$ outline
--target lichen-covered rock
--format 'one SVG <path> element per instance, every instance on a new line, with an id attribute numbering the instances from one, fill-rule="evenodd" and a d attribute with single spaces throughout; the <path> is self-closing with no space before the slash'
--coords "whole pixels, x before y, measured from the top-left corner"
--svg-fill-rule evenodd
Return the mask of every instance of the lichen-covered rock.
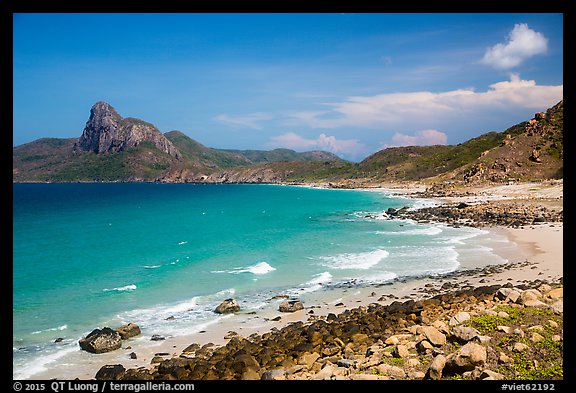
<path id="1" fill-rule="evenodd" d="M 214 311 L 216 313 L 221 314 L 232 313 L 240 311 L 240 306 L 238 302 L 234 299 L 229 298 L 229 299 L 224 300 Z"/>
<path id="2" fill-rule="evenodd" d="M 102 366 L 96 374 L 95 378 L 98 380 L 119 380 L 124 374 L 126 370 L 120 363 L 115 365 L 108 365 Z"/>
<path id="3" fill-rule="evenodd" d="M 120 335 L 122 340 L 125 340 L 136 336 L 141 334 L 141 330 L 139 326 L 137 324 L 133 323 L 128 323 L 117 328 L 116 330 Z"/>
<path id="4" fill-rule="evenodd" d="M 293 312 L 304 309 L 304 307 L 301 301 L 297 300 L 291 300 L 280 303 L 279 307 L 279 311 L 282 312 Z"/>
<path id="5" fill-rule="evenodd" d="M 82 349 L 92 353 L 103 353 L 115 350 L 121 348 L 121 337 L 118 332 L 108 327 L 101 329 L 95 329 L 83 339 L 79 340 L 79 344 Z"/>

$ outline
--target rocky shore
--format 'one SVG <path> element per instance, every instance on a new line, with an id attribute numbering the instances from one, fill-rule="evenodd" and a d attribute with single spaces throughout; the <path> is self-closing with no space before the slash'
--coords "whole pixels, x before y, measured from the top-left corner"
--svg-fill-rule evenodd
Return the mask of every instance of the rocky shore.
<path id="1" fill-rule="evenodd" d="M 121 364 L 104 365 L 94 376 L 100 380 L 456 380 L 563 380 L 564 331 L 562 270 L 544 280 L 543 272 L 549 268 L 539 263 L 562 264 L 560 252 L 546 256 L 547 260 L 525 261 L 461 270 L 424 281 L 411 295 L 400 298 L 378 286 L 370 289 L 369 301 L 358 307 L 343 307 L 339 310 L 323 314 L 313 306 L 303 305 L 304 317 L 267 331 L 245 335 L 230 330 L 223 336 L 225 345 L 192 343 L 178 354 L 158 353 L 146 367 L 126 368 Z M 561 232 L 563 218 L 562 199 L 554 200 L 551 208 L 538 201 L 515 198 L 494 201 L 485 199 L 477 200 L 479 193 L 469 192 L 450 201 L 434 207 L 389 209 L 384 215 L 389 219 L 410 219 L 420 222 L 442 222 L 452 226 L 505 227 L 515 231 L 542 233 L 538 228 Z M 428 198 L 433 194 L 421 191 L 415 192 L 406 191 L 404 195 Z M 551 246 L 554 251 L 562 248 L 557 239 Z M 521 272 L 530 272 L 530 279 L 521 279 Z"/>
<path id="2" fill-rule="evenodd" d="M 544 206 L 532 206 L 516 202 L 504 202 L 500 203 L 486 202 L 475 204 L 462 202 L 440 206 L 428 207 L 412 210 L 406 207 L 399 209 L 388 209 L 386 213 L 389 217 L 403 219 L 411 219 L 421 223 L 433 222 L 442 222 L 454 226 L 464 226 L 482 227 L 491 226 L 518 227 L 535 224 L 561 222 L 563 221 L 563 210 L 551 209 Z"/>
<path id="3" fill-rule="evenodd" d="M 475 287 L 447 282 L 441 285 L 430 285 L 423 289 L 429 298 L 418 300 L 395 301 L 388 305 L 379 305 L 377 298 L 369 305 L 346 310 L 338 315 L 332 313 L 322 317 L 310 316 L 307 322 L 299 321 L 263 334 L 255 334 L 245 337 L 230 331 L 227 344 L 222 346 L 192 344 L 177 357 L 161 360 L 150 368 L 126 369 L 120 364 L 103 366 L 96 375 L 96 379 L 136 380 L 362 380 L 482 379 L 495 380 L 536 379 L 563 379 L 563 283 L 537 280 L 514 286 L 510 284 Z M 490 267 L 467 274 L 490 274 Z"/>

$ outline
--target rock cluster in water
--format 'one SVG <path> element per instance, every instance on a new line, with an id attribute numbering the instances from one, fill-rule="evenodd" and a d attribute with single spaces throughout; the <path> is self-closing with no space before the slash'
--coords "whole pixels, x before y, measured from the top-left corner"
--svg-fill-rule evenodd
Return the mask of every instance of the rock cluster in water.
<path id="1" fill-rule="evenodd" d="M 123 325 L 116 329 L 112 329 L 108 327 L 101 329 L 95 329 L 84 338 L 79 340 L 80 349 L 90 352 L 98 354 L 112 351 L 121 348 L 122 340 L 126 340 L 141 334 L 140 328 L 137 324 L 131 323 L 127 323 L 129 324 Z"/>
<path id="2" fill-rule="evenodd" d="M 487 203 L 473 204 L 461 203 L 430 207 L 426 207 L 415 210 L 405 207 L 398 209 L 390 208 L 386 211 L 387 217 L 402 219 L 411 219 L 420 222 L 443 222 L 455 226 L 463 225 L 476 227 L 489 226 L 495 226 L 518 227 L 525 225 L 544 223 L 563 222 L 563 211 L 551 209 L 541 206 L 536 206 L 524 205 L 512 203 Z"/>

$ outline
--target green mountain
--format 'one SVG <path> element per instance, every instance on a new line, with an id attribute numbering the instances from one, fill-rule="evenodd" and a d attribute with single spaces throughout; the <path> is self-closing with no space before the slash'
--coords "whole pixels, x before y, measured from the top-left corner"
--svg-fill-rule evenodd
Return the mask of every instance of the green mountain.
<path id="1" fill-rule="evenodd" d="M 489 132 L 457 145 L 413 146 L 386 148 L 368 157 L 359 163 L 336 161 L 280 162 L 233 168 L 217 171 L 204 180 L 210 182 L 237 182 L 304 183 L 309 182 L 330 183 L 334 186 L 360 186 L 402 181 L 449 182 L 460 182 L 464 183 L 489 181 L 496 182 L 539 180 L 563 177 L 563 101 L 544 112 L 538 112 L 533 119 L 515 125 L 502 132 Z"/>
<path id="2" fill-rule="evenodd" d="M 194 182 L 205 181 L 212 173 L 225 169 L 252 165 L 261 162 L 320 160 L 341 160 L 331 153 L 319 152 L 298 153 L 291 150 L 281 149 L 270 151 L 231 151 L 209 148 L 190 138 L 180 131 L 173 131 L 163 134 L 152 124 L 136 118 L 124 118 L 118 114 L 114 108 L 105 102 L 98 102 L 91 109 L 89 118 L 80 138 L 44 138 L 25 144 L 13 148 L 13 182 L 81 182 L 104 181 L 150 181 L 173 182 Z"/>
<path id="3" fill-rule="evenodd" d="M 342 161 L 339 157 L 331 153 L 323 151 L 312 151 L 299 153 L 293 150 L 283 148 L 279 148 L 270 151 L 256 150 L 221 150 L 245 157 L 249 162 L 254 164 L 261 163 L 286 162 L 309 161 Z"/>
<path id="4" fill-rule="evenodd" d="M 234 183 L 289 183 L 322 182 L 340 186 L 367 185 L 395 181 L 460 182 L 504 182 L 512 180 L 539 180 L 563 177 L 563 100 L 545 112 L 537 112 L 533 119 L 517 124 L 502 132 L 490 132 L 456 145 L 416 146 L 386 148 L 368 157 L 359 163 L 347 162 L 330 153 L 317 151 L 300 153 L 287 149 L 276 149 L 271 151 L 214 149 L 205 146 L 179 131 L 173 131 L 163 134 L 153 125 L 138 119 L 123 118 L 108 104 L 101 102 L 95 105 L 81 137 L 77 139 L 44 138 L 13 148 L 13 181 L 20 182 L 136 181 Z"/>

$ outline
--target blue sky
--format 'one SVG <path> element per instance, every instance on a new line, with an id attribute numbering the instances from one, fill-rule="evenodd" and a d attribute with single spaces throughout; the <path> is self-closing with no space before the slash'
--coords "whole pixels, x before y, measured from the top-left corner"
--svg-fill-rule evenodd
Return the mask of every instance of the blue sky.
<path id="1" fill-rule="evenodd" d="M 388 146 L 440 144 L 457 144 L 489 131 L 501 131 L 557 103 L 563 96 L 563 14 L 544 13 L 397 14 L 391 13 L 342 14 L 336 13 L 296 14 L 53 14 L 13 14 L 13 142 L 15 146 L 43 137 L 80 137 L 93 103 L 103 100 L 114 106 L 123 117 L 137 117 L 154 124 L 163 132 L 178 130 L 209 147 L 235 149 L 268 149 L 284 147 L 299 151 L 323 149 L 355 162 Z"/>

